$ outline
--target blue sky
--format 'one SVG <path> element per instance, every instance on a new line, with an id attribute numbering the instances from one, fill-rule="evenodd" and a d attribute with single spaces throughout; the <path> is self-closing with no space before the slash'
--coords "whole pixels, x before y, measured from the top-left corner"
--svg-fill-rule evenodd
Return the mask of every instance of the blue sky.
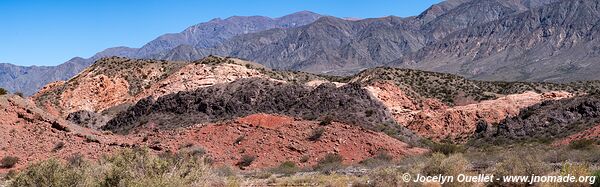
<path id="1" fill-rule="evenodd" d="M 179 32 L 192 25 L 218 17 L 224 18 L 236 15 L 242 16 L 255 15 L 261 15 L 271 17 L 278 17 L 299 11 L 306 10 L 338 17 L 346 17 L 367 18 L 394 15 L 403 17 L 417 15 L 433 4 L 441 2 L 438 0 L 221 0 L 217 1 L 199 0 L 59 0 L 52 1 L 40 0 L 0 0 L 0 18 L 1 22 L 0 37 L 0 63 L 10 63 L 20 65 L 57 65 L 77 56 L 87 58 L 106 48 L 118 46 L 139 47 L 160 35 L 167 33 Z"/>

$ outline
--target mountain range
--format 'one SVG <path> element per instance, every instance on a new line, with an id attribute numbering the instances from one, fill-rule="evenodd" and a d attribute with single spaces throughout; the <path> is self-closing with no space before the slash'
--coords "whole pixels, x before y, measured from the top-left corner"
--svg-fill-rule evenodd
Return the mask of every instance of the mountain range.
<path id="1" fill-rule="evenodd" d="M 255 61 L 271 68 L 340 75 L 353 74 L 367 68 L 382 66 L 400 67 L 451 73 L 474 79 L 512 81 L 541 81 L 560 82 L 598 79 L 597 64 L 600 47 L 597 42 L 600 12 L 597 0 L 448 0 L 432 6 L 419 15 L 405 18 L 393 16 L 355 20 L 324 16 L 305 11 L 274 19 L 257 16 L 243 17 L 235 16 L 223 20 L 216 19 L 190 27 L 180 33 L 163 35 L 138 49 L 122 47 L 108 49 L 88 59 L 76 58 L 66 63 L 74 65 L 51 67 L 21 67 L 5 65 L 0 70 L 0 86 L 16 91 L 32 94 L 48 81 L 65 80 L 102 57 L 115 56 L 143 59 L 159 59 L 177 61 L 193 61 L 210 55 L 231 56 Z"/>

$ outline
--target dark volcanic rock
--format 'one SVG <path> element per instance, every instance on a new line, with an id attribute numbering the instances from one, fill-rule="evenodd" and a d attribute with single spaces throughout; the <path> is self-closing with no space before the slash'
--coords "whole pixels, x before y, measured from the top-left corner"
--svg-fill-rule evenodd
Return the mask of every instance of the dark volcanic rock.
<path id="1" fill-rule="evenodd" d="M 105 116 L 94 112 L 82 110 L 80 111 L 74 112 L 69 114 L 65 119 L 69 121 L 80 126 L 88 128 L 97 129 L 107 123 L 110 118 L 111 117 Z"/>
<path id="2" fill-rule="evenodd" d="M 596 126 L 600 120 L 600 99 L 596 96 L 583 96 L 562 100 L 548 101 L 532 106 L 521 111 L 519 115 L 505 120 L 498 124 L 483 128 L 479 128 L 479 134 L 476 134 L 476 139 L 472 140 L 471 144 L 508 144 L 518 142 L 536 141 L 545 142 L 559 138 L 563 138 L 567 136 L 587 129 Z"/>
<path id="3" fill-rule="evenodd" d="M 184 127 L 202 123 L 225 120 L 257 113 L 281 114 L 315 120 L 329 118 L 333 120 L 361 126 L 370 129 L 392 133 L 409 141 L 416 140 L 411 132 L 397 125 L 381 103 L 371 98 L 367 91 L 355 84 L 350 84 L 337 88 L 332 84 L 323 84 L 315 88 L 308 87 L 296 84 L 278 82 L 255 78 L 251 79 L 243 79 L 227 84 L 217 85 L 188 92 L 181 92 L 164 96 L 157 99 L 148 98 L 140 101 L 125 112 L 119 114 L 101 129 L 124 133 L 147 123 L 154 123 L 161 128 L 171 128 Z"/>

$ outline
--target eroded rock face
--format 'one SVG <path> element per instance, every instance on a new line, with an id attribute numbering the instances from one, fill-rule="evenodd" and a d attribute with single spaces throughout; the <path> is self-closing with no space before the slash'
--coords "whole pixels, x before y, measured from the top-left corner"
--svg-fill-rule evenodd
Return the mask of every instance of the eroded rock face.
<path id="1" fill-rule="evenodd" d="M 94 112 L 85 110 L 80 110 L 82 111 L 77 111 L 69 114 L 66 118 L 66 120 L 83 127 L 94 129 L 97 129 L 107 123 L 110 118 L 109 116 L 102 115 Z"/>
<path id="2" fill-rule="evenodd" d="M 202 64 L 190 64 L 185 66 L 178 71 L 172 74 L 166 78 L 151 86 L 136 96 L 130 100 L 134 102 L 136 101 L 150 96 L 156 98 L 172 93 L 176 93 L 182 91 L 189 91 L 204 87 L 212 86 L 216 84 L 231 82 L 243 78 L 257 77 L 268 78 L 256 69 L 251 69 L 239 64 L 227 64 L 210 65 Z"/>
<path id="3" fill-rule="evenodd" d="M 128 103 L 134 103 L 141 99 L 148 97 L 157 98 L 161 96 L 182 91 L 189 91 L 204 87 L 211 86 L 215 84 L 231 82 L 238 79 L 253 77 L 267 77 L 257 70 L 245 65 L 249 62 L 233 59 L 228 59 L 217 57 L 212 57 L 192 63 L 183 64 L 179 62 L 154 61 L 150 60 L 134 60 L 123 58 L 110 58 L 102 60 L 67 82 L 59 82 L 48 85 L 32 98 L 38 105 L 56 115 L 66 117 L 71 113 L 84 110 L 99 113 L 112 107 Z M 207 64 L 208 59 L 214 63 Z"/>
<path id="4" fill-rule="evenodd" d="M 330 83 L 322 84 L 315 88 L 299 84 L 287 83 L 258 78 L 236 80 L 232 83 L 220 84 L 195 90 L 166 95 L 155 100 L 150 98 L 141 100 L 124 112 L 120 113 L 103 127 L 102 129 L 120 133 L 127 133 L 145 125 L 149 122 L 153 122 L 163 129 L 179 128 L 201 123 L 205 123 L 231 119 L 257 113 L 273 113 L 308 119 L 316 119 L 321 120 L 326 118 L 378 131 L 389 131 L 397 136 L 406 138 L 416 142 L 418 138 L 403 127 L 395 125 L 392 117 L 382 104 L 372 98 L 367 91 L 357 84 L 350 84 L 339 87 Z"/>
<path id="5" fill-rule="evenodd" d="M 399 124 L 403 125 L 417 134 L 435 140 L 451 140 L 455 142 L 465 142 L 475 131 L 477 126 L 477 122 L 481 120 L 489 124 L 495 124 L 506 118 L 517 115 L 522 109 L 542 102 L 548 100 L 554 100 L 568 98 L 574 96 L 566 92 L 549 92 L 540 94 L 533 92 L 528 92 L 503 96 L 493 100 L 488 100 L 477 103 L 460 106 L 451 107 L 434 99 L 414 99 L 406 95 L 404 90 L 389 82 L 379 82 L 367 87 L 369 91 L 385 105 L 392 113 Z"/>
<path id="6" fill-rule="evenodd" d="M 73 125 L 66 121 L 48 114 L 35 106 L 35 104 L 17 96 L 0 96 L 0 157 L 11 156 L 19 158 L 19 162 L 13 168 L 0 168 L 0 173 L 4 173 L 11 169 L 20 169 L 30 164 L 51 158 L 65 159 L 75 155 L 80 155 L 85 158 L 94 159 L 98 158 L 103 154 L 108 154 L 121 147 L 115 145 L 127 142 L 126 138 L 102 134 L 100 132 L 80 127 Z"/>
<path id="7" fill-rule="evenodd" d="M 73 89 L 66 90 L 61 94 L 60 105 L 63 110 L 63 113 L 67 114 L 81 110 L 96 111 L 100 111 L 122 103 L 127 101 L 130 96 L 128 92 L 129 90 L 129 82 L 121 77 L 109 77 L 103 74 L 95 76 L 79 78 L 79 85 Z"/>
<path id="8" fill-rule="evenodd" d="M 577 139 L 589 137 L 593 138 L 597 137 L 597 125 L 600 120 L 600 98 L 596 95 L 587 95 L 585 96 L 579 96 L 567 99 L 546 101 L 529 107 L 521 111 L 518 115 L 505 119 L 496 126 L 485 132 L 479 133 L 473 143 L 480 144 L 492 143 L 497 144 L 508 144 L 526 141 L 530 142 L 532 141 L 547 142 L 558 141 L 557 144 L 566 143 Z"/>

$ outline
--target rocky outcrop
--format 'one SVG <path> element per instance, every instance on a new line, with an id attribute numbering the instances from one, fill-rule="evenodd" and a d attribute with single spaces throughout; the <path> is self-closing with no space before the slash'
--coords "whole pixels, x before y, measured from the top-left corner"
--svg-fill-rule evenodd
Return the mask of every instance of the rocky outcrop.
<path id="1" fill-rule="evenodd" d="M 407 96 L 404 90 L 389 82 L 378 82 L 366 88 L 391 111 L 397 122 L 421 136 L 429 138 L 436 141 L 445 140 L 461 143 L 466 142 L 475 133 L 478 122 L 483 122 L 489 124 L 495 124 L 506 118 L 518 115 L 521 110 L 527 107 L 549 100 L 565 99 L 574 96 L 566 92 L 549 92 L 540 94 L 533 92 L 527 92 L 520 94 L 514 94 L 500 97 L 496 99 L 483 101 L 471 104 L 459 106 L 449 106 L 434 99 L 414 99 Z"/>
<path id="2" fill-rule="evenodd" d="M 186 127 L 196 124 L 230 119 L 257 113 L 263 113 L 280 114 L 308 119 L 318 119 L 322 120 L 329 119 L 363 127 L 369 129 L 388 132 L 392 135 L 404 139 L 408 142 L 412 142 L 417 139 L 412 133 L 396 125 L 392 117 L 387 111 L 382 104 L 372 98 L 366 90 L 356 84 L 350 84 L 338 87 L 331 83 L 322 84 L 315 88 L 293 83 L 287 83 L 257 78 L 240 79 L 231 83 L 221 84 L 192 91 L 179 92 L 163 96 L 156 99 L 149 98 L 141 100 L 125 112 L 120 113 L 107 124 L 103 129 L 121 133 L 130 131 L 143 126 L 148 122 L 152 122 L 163 128 L 168 128 Z"/>
<path id="3" fill-rule="evenodd" d="M 230 82 L 240 78 L 257 77 L 268 77 L 258 70 L 253 68 L 251 63 L 236 59 L 227 59 L 219 57 L 209 57 L 192 63 L 158 61 L 152 60 L 138 60 L 123 58 L 106 58 L 101 60 L 75 77 L 66 82 L 59 82 L 51 84 L 45 87 L 32 98 L 39 106 L 55 114 L 65 117 L 71 113 L 84 110 L 92 112 L 99 113 L 117 106 L 136 102 L 141 99 L 148 97 L 157 98 L 164 95 L 181 91 L 187 91 L 222 83 Z"/>
<path id="4" fill-rule="evenodd" d="M 38 108 L 32 103 L 20 97 L 12 95 L 0 96 L 0 136 L 2 140 L 0 143 L 0 154 L 2 157 L 7 156 L 17 157 L 20 161 L 12 168 L 0 168 L 0 173 L 5 173 L 9 170 L 14 169 L 20 169 L 35 162 L 52 158 L 66 159 L 78 155 L 91 159 L 98 158 L 103 154 L 107 154 L 119 148 L 118 147 L 109 145 L 115 142 L 123 143 L 128 142 L 125 138 L 116 137 L 103 134 L 97 131 L 92 130 L 73 125 L 66 121 L 48 114 L 44 111 Z"/>
<path id="5" fill-rule="evenodd" d="M 0 174 L 9 172 L 9 170 L 19 170 L 31 164 L 52 158 L 59 159 L 76 159 L 80 157 L 89 160 L 99 159 L 104 155 L 111 154 L 125 148 L 148 147 L 153 154 L 199 151 L 213 160 L 216 165 L 234 166 L 245 155 L 257 156 L 248 169 L 272 168 L 286 161 L 292 161 L 303 167 L 311 167 L 328 153 L 337 153 L 343 157 L 343 162 L 347 164 L 356 164 L 365 159 L 375 156 L 384 151 L 395 159 L 426 153 L 426 149 L 415 147 L 381 133 L 368 130 L 352 125 L 334 122 L 325 126 L 320 125 L 320 121 L 311 121 L 279 115 L 256 114 L 218 123 L 199 124 L 174 130 L 154 129 L 151 125 L 127 135 L 118 135 L 81 127 L 47 114 L 29 101 L 14 95 L 0 97 L 0 155 L 16 157 L 20 159 L 14 167 L 8 168 L 0 167 Z M 94 119 L 94 113 L 79 111 L 69 117 L 72 121 L 84 123 Z M 318 128 L 324 128 L 323 134 L 318 139 L 310 140 L 311 133 Z"/>
<path id="6" fill-rule="evenodd" d="M 477 139 L 473 140 L 472 144 L 508 144 L 518 142 L 536 141 L 543 142 L 549 142 L 570 136 L 579 136 L 577 133 L 595 132 L 591 128 L 595 127 L 598 123 L 600 119 L 600 99 L 596 96 L 581 96 L 568 99 L 545 101 L 522 110 L 518 115 L 504 120 L 494 127 L 482 131 L 476 135 Z"/>

